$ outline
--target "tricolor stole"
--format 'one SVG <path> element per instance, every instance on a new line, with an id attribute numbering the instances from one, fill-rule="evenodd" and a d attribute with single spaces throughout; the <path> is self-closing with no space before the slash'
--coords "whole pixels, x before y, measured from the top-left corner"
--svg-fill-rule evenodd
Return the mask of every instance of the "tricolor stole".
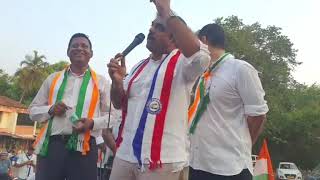
<path id="1" fill-rule="evenodd" d="M 146 102 L 145 103 L 145 107 L 141 115 L 138 127 L 132 143 L 134 154 L 138 161 L 141 168 L 145 157 L 141 157 L 143 149 L 149 148 L 147 147 L 143 147 L 143 144 L 146 124 L 153 125 L 153 132 L 152 139 L 145 139 L 146 141 L 151 140 L 151 147 L 150 156 L 148 159 L 150 165 L 149 168 L 154 169 L 161 166 L 161 148 L 162 140 L 166 118 L 167 110 L 169 103 L 169 99 L 171 94 L 171 90 L 174 74 L 175 68 L 181 54 L 181 52 L 176 49 L 166 56 L 161 62 L 154 74 L 151 85 Z M 119 131 L 117 142 L 117 147 L 119 147 L 122 141 L 122 134 L 125 123 L 126 117 L 127 112 L 128 98 L 133 81 L 137 78 L 149 62 L 149 58 L 143 61 L 142 61 L 133 72 L 129 80 L 128 88 L 126 92 L 126 96 L 123 101 L 122 116 L 122 120 Z M 145 156 L 149 156 L 148 154 Z"/>
<path id="2" fill-rule="evenodd" d="M 210 79 L 214 76 L 213 73 L 224 61 L 229 54 L 230 53 L 224 53 L 216 62 L 205 71 L 198 81 L 196 87 L 194 100 L 190 107 L 189 106 L 188 115 L 189 133 L 193 134 L 200 119 L 200 118 L 206 109 L 210 101 L 209 94 L 209 86 Z"/>
<path id="3" fill-rule="evenodd" d="M 80 112 L 80 118 L 86 117 L 92 120 L 93 117 L 100 98 L 97 75 L 90 67 L 86 72 L 81 87 L 79 94 L 78 101 L 76 109 L 76 113 Z M 69 67 L 64 70 L 56 73 L 51 83 L 49 91 L 48 104 L 50 106 L 57 102 L 61 101 L 63 98 L 64 90 L 67 80 L 68 73 Z M 46 123 L 41 129 L 34 143 L 35 153 L 41 156 L 46 157 L 48 154 L 49 137 L 50 139 L 53 118 L 50 118 Z M 69 140 L 67 146 L 69 146 L 68 149 L 78 151 L 85 155 L 90 151 L 90 146 L 89 142 L 90 138 L 90 131 L 83 134 L 73 134 Z M 70 142 L 72 138 L 74 142 Z"/>

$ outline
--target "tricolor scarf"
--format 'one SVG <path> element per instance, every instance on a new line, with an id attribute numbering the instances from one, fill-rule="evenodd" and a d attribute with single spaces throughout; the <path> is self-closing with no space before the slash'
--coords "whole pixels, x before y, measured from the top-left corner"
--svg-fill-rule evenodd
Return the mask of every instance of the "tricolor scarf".
<path id="1" fill-rule="evenodd" d="M 149 160 L 149 169 L 154 169 L 161 166 L 161 161 L 160 157 L 161 153 L 161 146 L 164 129 L 164 125 L 166 120 L 166 115 L 170 97 L 175 68 L 181 54 L 180 50 L 174 50 L 163 59 L 154 74 L 151 85 L 146 102 L 145 103 L 145 107 L 141 115 L 138 127 L 135 134 L 132 145 L 135 157 L 136 157 L 140 165 L 143 169 L 142 162 L 144 157 L 141 157 L 142 153 L 143 139 L 145 132 L 145 127 L 148 121 L 154 123 L 153 133 L 151 145 L 151 152 Z M 119 131 L 117 142 L 117 147 L 119 147 L 123 139 L 122 134 L 125 123 L 128 105 L 128 98 L 133 81 L 136 79 L 150 61 L 148 58 L 139 64 L 134 70 L 129 80 L 128 88 L 126 92 L 126 96 L 123 100 L 122 115 L 122 120 Z"/>
<path id="2" fill-rule="evenodd" d="M 193 134 L 200 119 L 203 113 L 206 109 L 210 101 L 209 94 L 209 90 L 210 86 L 209 84 L 210 80 L 213 76 L 213 71 L 214 71 L 227 59 L 226 57 L 230 54 L 228 53 L 224 53 L 220 58 L 205 71 L 198 81 L 195 92 L 194 96 L 194 100 L 190 107 L 189 106 L 188 115 L 188 121 L 190 129 L 189 130 L 190 133 Z"/>
<path id="3" fill-rule="evenodd" d="M 92 120 L 99 98 L 99 92 L 97 76 L 95 72 L 90 68 L 88 68 L 84 75 L 77 102 L 75 114 L 80 118 L 86 117 Z M 57 73 L 54 77 L 52 82 L 50 86 L 49 92 L 48 105 L 52 105 L 63 100 L 65 90 L 68 80 L 68 74 L 69 68 L 66 69 Z M 49 139 L 50 139 L 53 120 L 53 117 L 51 117 L 42 128 L 34 143 L 35 153 L 41 156 L 45 157 L 48 155 L 48 151 Z M 90 131 L 83 134 L 79 134 L 73 133 L 68 141 L 66 146 L 68 150 L 83 152 L 81 153 L 85 156 L 90 150 L 89 139 L 90 141 Z M 82 115 L 84 110 L 88 114 Z"/>

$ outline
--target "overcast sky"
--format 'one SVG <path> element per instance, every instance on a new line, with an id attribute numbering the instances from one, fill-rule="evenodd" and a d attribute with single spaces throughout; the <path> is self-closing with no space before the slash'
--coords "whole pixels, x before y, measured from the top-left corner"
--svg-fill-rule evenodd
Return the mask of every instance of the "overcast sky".
<path id="1" fill-rule="evenodd" d="M 93 44 L 94 56 L 89 64 L 99 73 L 105 75 L 107 74 L 106 64 L 117 52 L 121 52 L 133 39 L 136 34 L 142 32 L 146 34 L 155 15 L 155 7 L 146 0 L 127 0 L 123 1 L 117 0 L 57 0 L 53 1 L 35 0 L 0 0 L 0 58 L 1 62 L 0 67 L 10 74 L 13 74 L 26 54 L 31 54 L 34 49 L 45 55 L 49 63 L 54 63 L 60 60 L 68 60 L 66 53 L 67 43 L 73 33 L 82 32 L 89 35 Z M 320 30 L 319 11 L 320 4 L 318 0 L 219 0 L 172 0 L 172 9 L 186 20 L 188 24 L 193 30 L 197 30 L 214 19 L 220 17 L 235 15 L 242 19 L 247 25 L 258 21 L 263 27 L 274 25 L 282 28 L 283 34 L 288 36 L 294 44 L 294 48 L 298 49 L 297 60 L 304 63 L 294 71 L 294 78 L 300 82 L 311 85 L 316 82 L 320 85 L 320 72 L 318 68 L 320 64 L 320 59 L 317 54 L 320 40 L 319 34 Z M 127 56 L 127 63 L 129 68 L 142 59 L 149 55 L 144 43 Z"/>

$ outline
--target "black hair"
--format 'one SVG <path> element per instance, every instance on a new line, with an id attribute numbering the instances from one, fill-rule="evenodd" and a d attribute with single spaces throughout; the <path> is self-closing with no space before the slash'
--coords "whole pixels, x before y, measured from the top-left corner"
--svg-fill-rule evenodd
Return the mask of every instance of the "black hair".
<path id="1" fill-rule="evenodd" d="M 72 36 L 69 41 L 68 47 L 68 51 L 69 51 L 71 44 L 72 40 L 75 38 L 82 37 L 87 39 L 89 43 L 91 52 L 92 50 L 92 44 L 89 38 L 89 36 L 83 33 L 76 33 L 73 35 Z"/>
<path id="2" fill-rule="evenodd" d="M 198 31 L 198 37 L 200 38 L 204 36 L 206 37 L 210 45 L 220 48 L 225 49 L 225 34 L 223 28 L 217 24 L 213 23 L 209 24 L 208 24 L 202 28 L 202 29 Z"/>

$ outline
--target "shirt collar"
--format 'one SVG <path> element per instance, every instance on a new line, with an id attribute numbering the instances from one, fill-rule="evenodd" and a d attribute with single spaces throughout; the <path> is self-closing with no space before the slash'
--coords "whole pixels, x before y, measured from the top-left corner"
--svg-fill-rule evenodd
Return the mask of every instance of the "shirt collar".
<path id="1" fill-rule="evenodd" d="M 86 74 L 84 73 L 89 69 L 89 65 L 86 71 L 80 75 L 75 74 L 77 73 L 72 72 L 71 68 L 70 67 L 69 65 L 68 69 L 68 73 L 69 73 L 73 76 L 78 77 L 82 77 Z"/>

